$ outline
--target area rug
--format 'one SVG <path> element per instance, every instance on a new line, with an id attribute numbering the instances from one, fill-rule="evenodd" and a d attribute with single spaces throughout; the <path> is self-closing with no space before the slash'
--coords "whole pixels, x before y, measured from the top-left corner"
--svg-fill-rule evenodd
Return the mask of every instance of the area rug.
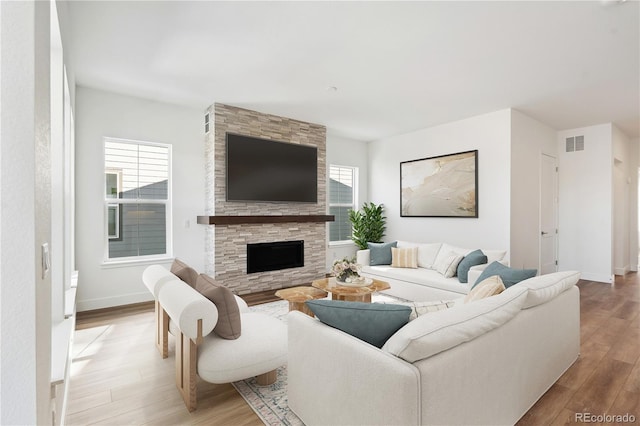
<path id="1" fill-rule="evenodd" d="M 234 387 L 263 422 L 267 426 L 289 425 L 293 426 L 304 425 L 302 421 L 289 409 L 287 394 L 287 367 L 283 366 L 277 370 L 277 379 L 275 383 L 269 386 L 258 386 L 254 378 L 232 383 Z M 286 322 L 288 310 L 288 302 L 283 300 L 250 307 L 252 311 L 266 314 Z M 373 302 L 391 302 L 400 300 L 391 296 L 380 294 L 373 294 Z"/>
<path id="2" fill-rule="evenodd" d="M 292 426 L 303 425 L 302 421 L 289 409 L 287 401 L 287 370 L 285 365 L 277 370 L 277 379 L 275 383 L 268 386 L 258 386 L 255 378 L 248 379 L 232 383 L 232 384 L 265 425 L 271 426 L 282 425 Z M 252 311 L 266 314 L 286 322 L 288 310 L 288 302 L 284 300 L 258 305 L 251 307 Z"/>

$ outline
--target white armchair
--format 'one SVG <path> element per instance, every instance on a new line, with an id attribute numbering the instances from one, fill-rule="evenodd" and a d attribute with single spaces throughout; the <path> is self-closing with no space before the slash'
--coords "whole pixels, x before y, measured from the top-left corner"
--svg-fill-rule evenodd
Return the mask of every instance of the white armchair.
<path id="1" fill-rule="evenodd" d="M 269 316 L 241 309 L 242 332 L 239 338 L 232 340 L 223 339 L 212 332 L 218 320 L 218 309 L 211 301 L 182 281 L 174 280 L 163 284 L 158 296 L 159 305 L 171 320 L 176 339 L 176 384 L 189 411 L 196 410 L 197 398 L 196 373 L 202 379 L 211 383 L 228 383 L 256 376 L 259 384 L 266 385 L 273 383 L 276 379 L 276 369 L 287 363 L 287 327 L 282 321 Z"/>

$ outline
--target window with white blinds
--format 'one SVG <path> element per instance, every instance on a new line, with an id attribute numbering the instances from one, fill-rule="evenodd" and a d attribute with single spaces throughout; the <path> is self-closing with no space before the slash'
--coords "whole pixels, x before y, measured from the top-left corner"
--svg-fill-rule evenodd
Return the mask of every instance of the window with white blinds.
<path id="1" fill-rule="evenodd" d="M 170 202 L 171 146 L 162 144 L 105 138 L 105 190 L 104 194 L 105 212 L 105 260 L 124 260 L 145 257 L 163 257 L 171 254 L 170 223 L 171 206 Z"/>
<path id="2" fill-rule="evenodd" d="M 329 238 L 330 242 L 344 242 L 351 241 L 352 227 L 349 218 L 349 210 L 356 209 L 357 203 L 357 187 L 358 169 L 354 167 L 330 165 L 329 172 L 329 213 L 335 216 L 335 221 L 329 223 Z"/>

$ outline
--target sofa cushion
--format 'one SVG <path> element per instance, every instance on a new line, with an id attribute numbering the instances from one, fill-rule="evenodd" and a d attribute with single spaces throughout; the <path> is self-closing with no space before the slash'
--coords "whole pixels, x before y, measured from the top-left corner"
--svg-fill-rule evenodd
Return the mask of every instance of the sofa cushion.
<path id="1" fill-rule="evenodd" d="M 442 243 L 427 243 L 427 244 L 403 241 L 398 240 L 397 248 L 414 247 L 418 247 L 418 257 L 417 261 L 420 268 L 432 268 L 436 258 L 440 250 Z"/>
<path id="2" fill-rule="evenodd" d="M 391 266 L 401 268 L 418 268 L 417 259 L 418 248 L 416 247 L 399 248 L 391 247 L 392 257 L 392 261 Z"/>
<path id="3" fill-rule="evenodd" d="M 458 265 L 457 272 L 458 280 L 463 283 L 468 282 L 468 275 L 469 269 L 473 266 L 479 265 L 487 263 L 487 257 L 482 251 L 478 249 L 470 253 L 463 258 Z"/>
<path id="4" fill-rule="evenodd" d="M 215 304 L 218 311 L 218 320 L 213 331 L 222 338 L 232 340 L 239 338 L 241 334 L 241 319 L 239 307 L 232 292 L 227 288 L 219 284 L 211 277 L 204 274 L 200 274 L 196 283 L 196 290 Z"/>
<path id="5" fill-rule="evenodd" d="M 547 302 L 576 284 L 580 277 L 580 272 L 576 271 L 562 271 L 543 275 L 527 279 L 517 285 L 523 286 L 529 289 L 528 295 L 523 307 L 524 310 Z"/>
<path id="6" fill-rule="evenodd" d="M 306 304 L 321 322 L 343 331 L 379 348 L 400 328 L 408 322 L 411 309 L 407 306 L 401 306 L 394 304 L 387 304 L 352 302 L 328 300 L 308 300 Z"/>
<path id="7" fill-rule="evenodd" d="M 243 330 L 242 336 L 235 340 L 226 340 L 215 334 L 211 334 L 204 339 L 202 344 L 198 346 L 197 371 L 198 376 L 209 383 L 230 383 L 268 372 L 277 368 L 287 363 L 287 327 L 284 322 L 276 318 L 264 314 L 251 312 L 242 314 Z"/>
<path id="8" fill-rule="evenodd" d="M 397 247 L 397 241 L 388 243 L 378 243 L 368 242 L 367 245 L 370 252 L 370 265 L 390 265 L 392 262 L 392 258 L 391 247 Z"/>
<path id="9" fill-rule="evenodd" d="M 528 290 L 523 285 L 510 288 L 498 295 L 467 304 L 460 304 L 448 309 L 421 316 L 410 322 L 395 333 L 383 346 L 382 350 L 392 354 L 412 363 L 429 357 L 473 339 L 499 327 L 510 320 L 519 313 L 525 301 Z"/>
<path id="10" fill-rule="evenodd" d="M 450 251 L 448 256 L 440 257 L 438 261 L 434 265 L 434 267 L 438 273 L 442 274 L 445 278 L 449 278 L 455 276 L 457 269 L 458 265 L 464 256 Z"/>
<path id="11" fill-rule="evenodd" d="M 538 270 L 534 269 L 513 269 L 508 267 L 497 261 L 496 261 L 488 265 L 481 274 L 477 281 L 476 285 L 489 277 L 498 274 L 507 288 L 522 281 L 535 276 Z"/>
<path id="12" fill-rule="evenodd" d="M 404 281 L 411 284 L 415 284 L 434 288 L 464 295 L 468 293 L 470 289 L 470 284 L 466 283 L 460 283 L 457 278 L 446 278 L 435 270 L 422 268 L 413 269 L 411 268 L 394 268 L 389 265 L 380 265 L 376 266 L 366 266 L 362 268 L 362 272 L 367 276 L 371 276 L 389 282 L 393 288 L 393 281 Z"/>
<path id="13" fill-rule="evenodd" d="M 464 303 L 467 303 L 483 299 L 487 297 L 493 296 L 499 294 L 505 290 L 505 287 L 501 279 L 498 275 L 494 275 L 484 280 L 474 287 L 467 295 L 464 299 Z"/>
<path id="14" fill-rule="evenodd" d="M 195 270 L 185 263 L 180 260 L 176 258 L 173 262 L 169 271 L 188 284 L 193 288 L 195 288 L 198 274 Z"/>

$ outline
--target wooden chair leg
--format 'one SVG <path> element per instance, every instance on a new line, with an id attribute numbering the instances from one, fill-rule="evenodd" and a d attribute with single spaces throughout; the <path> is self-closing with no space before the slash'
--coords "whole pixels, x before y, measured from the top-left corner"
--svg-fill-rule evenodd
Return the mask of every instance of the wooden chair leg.
<path id="1" fill-rule="evenodd" d="M 197 344 L 189 338 L 181 333 L 176 338 L 176 348 L 175 352 L 176 362 L 176 384 L 184 400 L 186 407 L 190 412 L 196 410 L 197 406 L 197 387 L 196 378 Z"/>
<path id="2" fill-rule="evenodd" d="M 256 380 L 258 385 L 261 386 L 267 386 L 273 384 L 277 379 L 277 370 L 273 370 L 266 373 L 256 376 Z"/>
<path id="3" fill-rule="evenodd" d="M 164 309 L 163 309 L 158 300 L 156 300 L 155 303 L 156 332 L 156 345 L 163 359 L 168 358 L 168 339 L 169 319 L 168 315 Z"/>

